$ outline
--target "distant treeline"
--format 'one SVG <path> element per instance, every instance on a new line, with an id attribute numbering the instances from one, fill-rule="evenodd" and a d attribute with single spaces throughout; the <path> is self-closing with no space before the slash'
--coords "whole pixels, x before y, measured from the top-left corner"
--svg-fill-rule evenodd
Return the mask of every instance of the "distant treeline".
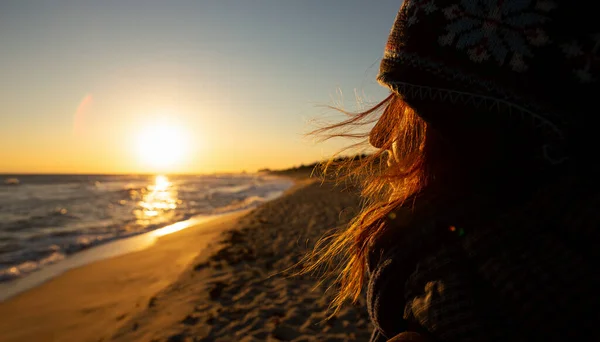
<path id="1" fill-rule="evenodd" d="M 311 174 L 317 175 L 321 175 L 325 167 L 328 163 L 332 163 L 334 165 L 344 164 L 355 161 L 359 161 L 369 156 L 368 154 L 359 154 L 359 155 L 339 157 L 331 160 L 327 160 L 319 162 L 315 162 L 308 165 L 304 164 L 286 169 L 280 170 L 272 170 L 267 168 L 259 170 L 259 172 L 267 172 L 272 174 L 281 175 Z"/>

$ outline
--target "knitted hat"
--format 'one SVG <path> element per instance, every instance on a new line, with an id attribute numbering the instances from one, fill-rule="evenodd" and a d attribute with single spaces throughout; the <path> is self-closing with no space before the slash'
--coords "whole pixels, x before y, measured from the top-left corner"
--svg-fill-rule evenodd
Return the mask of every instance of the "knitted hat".
<path id="1" fill-rule="evenodd" d="M 539 136 L 541 157 L 555 165 L 569 158 L 569 147 L 582 129 L 590 124 L 590 114 L 598 111 L 595 102 L 600 93 L 600 22 L 595 11 L 583 2 L 560 0 L 405 0 L 398 14 L 387 44 L 377 80 L 398 94 L 431 125 L 440 124 L 452 120 L 457 110 L 488 116 L 494 116 L 493 120 L 515 120 L 532 128 L 531 133 Z M 418 108 L 432 104 L 448 104 L 451 110 L 420 113 Z"/>

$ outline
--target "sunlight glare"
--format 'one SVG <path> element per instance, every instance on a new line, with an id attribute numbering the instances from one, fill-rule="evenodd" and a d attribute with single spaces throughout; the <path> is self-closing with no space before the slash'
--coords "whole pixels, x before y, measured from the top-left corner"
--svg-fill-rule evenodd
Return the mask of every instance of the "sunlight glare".
<path id="1" fill-rule="evenodd" d="M 186 139 L 186 132 L 183 128 L 167 123 L 157 123 L 149 124 L 140 131 L 137 140 L 137 155 L 143 163 L 155 169 L 162 169 L 171 168 L 178 164 L 182 163 L 187 156 L 187 152 L 189 144 Z"/>
<path id="2" fill-rule="evenodd" d="M 155 183 L 153 187 L 154 191 L 165 191 L 168 189 L 171 184 L 168 179 L 168 178 L 163 175 L 159 175 L 155 177 Z"/>
<path id="3" fill-rule="evenodd" d="M 147 186 L 148 191 L 144 193 L 142 200 L 137 205 L 142 209 L 136 212 L 136 216 L 138 220 L 160 219 L 160 217 L 166 217 L 173 214 L 171 211 L 177 209 L 177 193 L 172 184 L 165 175 L 156 175 L 154 184 L 151 184 Z"/>

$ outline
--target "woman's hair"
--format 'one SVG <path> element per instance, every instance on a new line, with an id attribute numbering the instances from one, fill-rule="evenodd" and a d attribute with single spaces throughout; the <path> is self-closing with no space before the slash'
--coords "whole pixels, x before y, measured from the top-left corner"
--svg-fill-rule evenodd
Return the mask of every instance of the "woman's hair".
<path id="1" fill-rule="evenodd" d="M 357 301 L 360 295 L 366 271 L 366 255 L 369 244 L 375 241 L 383 228 L 383 219 L 408 198 L 424 187 L 427 182 L 426 165 L 427 155 L 424 150 L 426 145 L 427 125 L 418 115 L 397 96 L 393 94 L 370 109 L 360 113 L 352 114 L 350 118 L 342 122 L 319 129 L 314 134 L 326 134 L 326 138 L 337 137 L 369 138 L 372 144 L 376 144 L 379 148 L 376 152 L 358 161 L 350 161 L 348 165 L 334 165 L 345 169 L 350 168 L 350 173 L 344 173 L 346 177 L 358 176 L 362 184 L 361 194 L 364 200 L 363 211 L 351 221 L 349 227 L 319 241 L 313 252 L 306 257 L 305 268 L 301 273 L 318 271 L 324 268 L 336 275 L 339 288 L 332 303 L 333 315 L 346 300 Z M 360 126 L 370 124 L 374 122 L 381 128 L 376 130 L 369 137 L 369 133 L 357 134 L 348 131 Z M 398 155 L 394 158 L 389 158 L 389 163 L 385 160 L 394 143 Z"/>
<path id="2" fill-rule="evenodd" d="M 348 228 L 337 231 L 319 241 L 312 252 L 306 256 L 302 273 L 313 272 L 324 272 L 324 279 L 333 276 L 337 279 L 333 286 L 339 287 L 332 302 L 333 316 L 347 300 L 355 302 L 359 299 L 365 279 L 369 247 L 378 242 L 386 228 L 384 223 L 388 215 L 394 215 L 393 211 L 406 203 L 412 205 L 416 195 L 426 191 L 431 194 L 444 196 L 473 191 L 484 191 L 503 202 L 516 201 L 518 191 L 533 186 L 537 164 L 531 157 L 536 142 L 531 135 L 509 122 L 477 119 L 492 113 L 457 113 L 450 107 L 426 107 L 418 109 L 428 114 L 450 114 L 459 120 L 458 124 L 449 122 L 443 123 L 443 129 L 435 128 L 428 124 L 396 94 L 392 94 L 370 109 L 356 114 L 347 113 L 350 119 L 320 129 L 312 133 L 329 137 L 367 138 L 378 150 L 365 158 L 339 166 L 351 172 L 344 172 L 343 177 L 353 177 L 361 182 L 361 194 L 364 200 L 362 210 L 350 223 Z M 358 134 L 352 132 L 358 127 L 377 122 L 373 132 Z M 387 155 L 392 148 L 395 152 L 393 157 Z"/>

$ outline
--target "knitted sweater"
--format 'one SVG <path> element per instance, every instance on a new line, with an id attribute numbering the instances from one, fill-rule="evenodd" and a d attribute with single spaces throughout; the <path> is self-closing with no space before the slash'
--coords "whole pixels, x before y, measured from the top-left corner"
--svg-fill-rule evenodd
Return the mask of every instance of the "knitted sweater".
<path id="1" fill-rule="evenodd" d="M 600 194 L 595 186 L 566 181 L 542 189 L 521 204 L 500 210 L 483 210 L 490 203 L 480 198 L 448 202 L 443 210 L 426 209 L 444 207 L 431 202 L 415 206 L 416 210 L 431 213 L 418 220 L 419 215 L 403 208 L 387 222 L 387 236 L 380 237 L 377 244 L 370 247 L 368 264 L 369 278 L 367 299 L 369 312 L 375 327 L 371 342 L 385 341 L 405 331 L 418 331 L 430 341 L 600 341 L 600 292 L 600 229 Z"/>

